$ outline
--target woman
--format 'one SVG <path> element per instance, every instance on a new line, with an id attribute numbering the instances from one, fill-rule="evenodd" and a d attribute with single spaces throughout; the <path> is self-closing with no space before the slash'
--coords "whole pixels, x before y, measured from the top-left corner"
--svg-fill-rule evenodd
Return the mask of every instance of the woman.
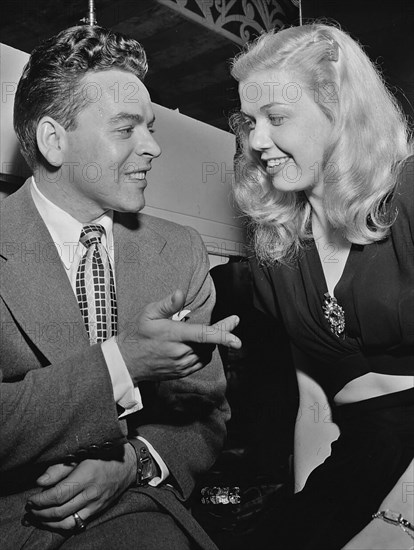
<path id="1" fill-rule="evenodd" d="M 339 549 L 366 525 L 414 457 L 414 222 L 414 161 L 406 121 L 377 71 L 358 44 L 338 28 L 316 23 L 263 35 L 232 61 L 232 76 L 238 81 L 242 112 L 232 118 L 242 147 L 234 190 L 239 207 L 250 217 L 257 260 L 252 261 L 257 306 L 286 325 L 296 365 L 322 386 L 333 408 L 333 417 L 341 432 L 326 461 L 312 472 L 302 490 L 256 534 L 256 548 L 273 548 L 330 549 Z M 404 533 L 408 548 L 414 542 Z"/>

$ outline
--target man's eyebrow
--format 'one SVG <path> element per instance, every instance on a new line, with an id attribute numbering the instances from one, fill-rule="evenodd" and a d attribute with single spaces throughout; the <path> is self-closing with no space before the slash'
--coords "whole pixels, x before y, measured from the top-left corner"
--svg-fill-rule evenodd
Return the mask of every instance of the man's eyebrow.
<path id="1" fill-rule="evenodd" d="M 275 106 L 289 106 L 289 104 L 287 103 L 282 102 L 278 102 L 274 101 L 276 102 L 271 102 L 267 104 L 262 106 L 259 110 L 264 111 Z"/>
<path id="2" fill-rule="evenodd" d="M 115 124 L 124 121 L 132 121 L 136 123 L 137 124 L 139 124 L 145 121 L 143 117 L 142 116 L 138 114 L 134 114 L 125 112 L 122 112 L 115 115 L 109 119 L 109 123 L 111 124 Z M 153 118 L 148 122 L 148 125 L 152 125 L 155 121 L 155 117 L 151 117 Z"/>

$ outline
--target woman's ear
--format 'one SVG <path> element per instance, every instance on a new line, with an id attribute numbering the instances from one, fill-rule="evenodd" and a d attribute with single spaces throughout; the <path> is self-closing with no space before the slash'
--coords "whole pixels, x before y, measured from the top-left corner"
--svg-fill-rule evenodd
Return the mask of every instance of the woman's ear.
<path id="1" fill-rule="evenodd" d="M 57 122 L 53 118 L 46 116 L 39 121 L 36 134 L 37 144 L 40 151 L 49 164 L 57 168 L 62 166 L 64 159 L 64 151 L 66 143 L 66 130 Z"/>

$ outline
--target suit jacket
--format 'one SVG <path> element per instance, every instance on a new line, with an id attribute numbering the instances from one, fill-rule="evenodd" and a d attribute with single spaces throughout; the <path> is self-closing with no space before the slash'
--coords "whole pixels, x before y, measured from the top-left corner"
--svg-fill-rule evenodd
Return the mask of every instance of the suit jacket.
<path id="1" fill-rule="evenodd" d="M 210 364 L 200 371 L 182 380 L 140 384 L 144 409 L 119 421 L 110 378 L 100 346 L 90 346 L 77 301 L 51 237 L 33 202 L 28 181 L 20 189 L 1 203 L 0 295 L 0 540 L 7 540 L 6 533 L 13 533 L 13 548 L 19 548 L 32 538 L 40 537 L 39 548 L 54 548 L 57 544 L 53 534 L 21 525 L 25 504 L 29 495 L 37 491 L 34 481 L 51 463 L 115 453 L 128 438 L 138 434 L 146 438 L 162 456 L 171 473 L 171 487 L 129 489 L 119 502 L 94 522 L 98 523 L 109 516 L 149 508 L 154 505 L 168 511 L 205 549 L 212 546 L 182 505 L 192 492 L 197 474 L 207 470 L 215 461 L 225 435 L 225 421 L 230 417 L 225 396 L 225 378 L 216 350 Z M 208 270 L 208 259 L 200 238 L 194 230 L 149 216 L 114 213 L 115 270 L 117 287 L 119 330 L 132 330 L 134 317 L 149 303 L 160 299 L 180 287 L 186 294 L 186 307 L 192 311 L 191 320 L 197 323 L 209 323 L 215 296 Z"/>

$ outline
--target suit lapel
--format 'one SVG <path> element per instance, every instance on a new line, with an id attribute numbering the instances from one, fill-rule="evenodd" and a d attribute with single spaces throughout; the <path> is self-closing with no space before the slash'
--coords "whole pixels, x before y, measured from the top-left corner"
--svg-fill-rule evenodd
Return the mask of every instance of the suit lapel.
<path id="1" fill-rule="evenodd" d="M 88 337 L 75 295 L 51 237 L 31 198 L 29 179 L 21 189 L 2 202 L 1 222 L 2 247 L 0 252 L 1 272 L 1 293 L 7 306 L 18 323 L 47 359 L 52 363 L 89 347 Z M 119 331 L 130 321 L 150 302 L 159 301 L 181 285 L 177 269 L 163 258 L 162 252 L 167 241 L 153 229 L 146 216 L 136 216 L 114 213 L 115 269 L 118 307 Z"/>
<path id="2" fill-rule="evenodd" d="M 115 266 L 119 322 L 121 328 L 123 323 L 131 321 L 141 310 L 144 306 L 150 302 L 158 301 L 179 287 L 179 275 L 175 267 L 164 259 L 163 250 L 166 245 L 166 240 L 150 227 L 146 216 L 131 216 L 116 214 L 114 220 Z"/>
<path id="3" fill-rule="evenodd" d="M 1 277 L 2 295 L 13 316 L 29 337 L 51 363 L 61 360 L 77 351 L 89 346 L 88 338 L 76 299 L 64 268 L 52 239 L 31 198 L 29 180 L 23 187 L 4 202 L 1 223 L 2 228 Z"/>

